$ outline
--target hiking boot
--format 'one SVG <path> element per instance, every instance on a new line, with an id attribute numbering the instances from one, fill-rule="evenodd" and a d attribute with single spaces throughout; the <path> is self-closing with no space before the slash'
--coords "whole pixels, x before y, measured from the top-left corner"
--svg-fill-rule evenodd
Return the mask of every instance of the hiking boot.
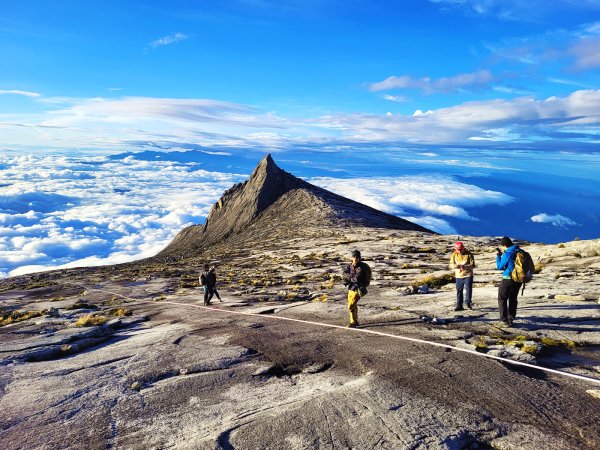
<path id="1" fill-rule="evenodd" d="M 464 308 L 461 306 L 457 307 L 453 310 L 456 311 L 464 311 Z"/>
<path id="2" fill-rule="evenodd" d="M 496 324 L 496 326 L 499 328 L 508 328 L 510 326 L 508 322 L 504 321 L 501 321 Z"/>
<path id="3" fill-rule="evenodd" d="M 514 317 L 510 316 L 507 318 L 507 322 L 509 326 L 512 326 L 513 324 L 513 318 Z"/>
<path id="4" fill-rule="evenodd" d="M 359 324 L 357 323 L 351 323 L 347 325 L 347 328 L 355 328 L 359 326 Z"/>
<path id="5" fill-rule="evenodd" d="M 466 306 L 469 310 L 473 310 L 473 308 L 471 304 L 467 304 Z"/>

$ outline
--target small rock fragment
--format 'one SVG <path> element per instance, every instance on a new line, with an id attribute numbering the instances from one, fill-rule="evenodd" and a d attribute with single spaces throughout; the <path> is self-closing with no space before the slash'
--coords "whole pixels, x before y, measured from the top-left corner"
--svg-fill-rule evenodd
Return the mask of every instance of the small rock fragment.
<path id="1" fill-rule="evenodd" d="M 143 386 L 143 385 L 140 381 L 136 381 L 131 384 L 130 388 L 133 390 L 140 391 Z"/>
<path id="2" fill-rule="evenodd" d="M 59 309 L 52 307 L 47 311 L 46 315 L 49 317 L 51 317 L 55 318 L 60 317 Z"/>
<path id="3" fill-rule="evenodd" d="M 276 364 L 262 364 L 264 365 L 260 365 L 258 369 L 252 374 L 253 377 L 258 376 L 264 376 L 269 375 L 270 371 L 274 369 L 276 366 Z"/>
<path id="4" fill-rule="evenodd" d="M 575 295 L 557 294 L 559 295 L 555 295 L 554 299 L 560 301 L 585 301 L 585 297 L 581 295 Z"/>
<path id="5" fill-rule="evenodd" d="M 311 374 L 319 373 L 322 372 L 326 370 L 330 367 L 330 364 L 324 363 L 316 363 L 304 369 L 303 372 Z"/>
<path id="6" fill-rule="evenodd" d="M 596 389 L 589 389 L 591 390 L 586 390 L 586 393 L 592 396 L 593 397 L 600 399 L 600 390 Z"/>
<path id="7" fill-rule="evenodd" d="M 122 323 L 121 319 L 117 318 L 109 320 L 105 324 L 105 326 L 111 328 L 118 328 Z"/>

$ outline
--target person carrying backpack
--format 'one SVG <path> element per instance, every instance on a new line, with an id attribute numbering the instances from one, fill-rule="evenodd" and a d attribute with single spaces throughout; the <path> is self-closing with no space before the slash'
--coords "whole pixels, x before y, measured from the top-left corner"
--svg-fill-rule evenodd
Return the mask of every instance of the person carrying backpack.
<path id="1" fill-rule="evenodd" d="M 456 291 L 457 295 L 456 300 L 455 311 L 463 311 L 463 289 L 464 291 L 464 304 L 468 309 L 472 309 L 472 294 L 475 260 L 473 254 L 467 250 L 462 242 L 459 241 L 454 244 L 454 252 L 450 259 L 450 268 L 454 270 L 456 285 Z"/>
<path id="2" fill-rule="evenodd" d="M 502 270 L 502 278 L 498 290 L 498 300 L 500 320 L 499 326 L 503 327 L 512 326 L 513 321 L 516 316 L 518 303 L 517 299 L 519 291 L 523 282 L 515 281 L 512 276 L 515 267 L 515 263 L 518 253 L 523 251 L 518 246 L 514 244 L 510 238 L 505 236 L 500 241 L 500 248 L 497 248 L 496 267 L 498 270 Z"/>
<path id="3" fill-rule="evenodd" d="M 350 319 L 349 323 L 346 327 L 353 328 L 359 326 L 358 319 L 358 300 L 368 293 L 366 287 L 370 285 L 371 277 L 371 270 L 369 266 L 361 260 L 361 254 L 359 250 L 352 251 L 352 263 L 345 267 L 343 275 L 344 285 L 348 287 L 348 307 Z"/>
<path id="4" fill-rule="evenodd" d="M 212 268 L 206 263 L 204 267 L 204 271 L 200 276 L 200 283 L 204 288 L 204 305 L 206 306 L 210 305 L 210 301 L 215 293 L 216 287 L 216 276 L 214 266 Z"/>

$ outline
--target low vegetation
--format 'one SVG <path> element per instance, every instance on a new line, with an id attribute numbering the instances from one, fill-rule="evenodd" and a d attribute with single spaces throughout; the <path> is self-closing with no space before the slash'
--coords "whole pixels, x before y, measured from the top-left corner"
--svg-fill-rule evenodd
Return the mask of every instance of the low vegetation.
<path id="1" fill-rule="evenodd" d="M 558 346 L 562 346 L 570 348 L 574 348 L 576 345 L 575 341 L 569 340 L 558 340 L 546 337 L 542 337 L 540 340 L 542 344 L 546 345 L 547 346 L 552 346 L 556 347 Z"/>
<path id="2" fill-rule="evenodd" d="M 76 321 L 75 324 L 76 327 L 83 327 L 98 326 L 103 324 L 107 322 L 109 318 L 105 316 L 93 314 L 88 314 L 83 316 Z"/>
<path id="3" fill-rule="evenodd" d="M 423 278 L 416 283 L 419 285 L 426 285 L 430 288 L 438 288 L 446 285 L 451 283 L 455 283 L 455 278 L 453 274 L 444 274 L 442 275 L 431 275 Z"/>
<path id="4" fill-rule="evenodd" d="M 107 314 L 111 316 L 120 317 L 132 316 L 132 311 L 126 308 L 114 308 L 109 310 Z"/>
<path id="5" fill-rule="evenodd" d="M 25 287 L 26 290 L 30 290 L 38 288 L 42 288 L 46 287 L 57 286 L 57 283 L 56 283 L 52 281 L 41 281 L 31 280 Z"/>
<path id="6" fill-rule="evenodd" d="M 72 305 L 64 308 L 66 310 L 89 309 L 97 309 L 97 306 L 93 304 L 89 304 L 80 300 L 79 300 Z"/>
<path id="7" fill-rule="evenodd" d="M 40 311 L 33 310 L 29 311 L 14 311 L 0 315 L 0 326 L 5 326 L 10 324 L 19 322 L 44 315 L 46 311 Z"/>

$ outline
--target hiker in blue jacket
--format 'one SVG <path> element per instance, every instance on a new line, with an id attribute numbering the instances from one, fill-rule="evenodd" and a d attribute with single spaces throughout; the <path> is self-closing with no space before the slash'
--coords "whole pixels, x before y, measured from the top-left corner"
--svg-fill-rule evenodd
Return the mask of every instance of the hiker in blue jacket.
<path id="1" fill-rule="evenodd" d="M 515 266 L 515 260 L 519 247 L 513 243 L 511 239 L 505 236 L 500 240 L 500 248 L 497 248 L 496 264 L 496 268 L 503 271 L 501 280 L 498 291 L 498 300 L 500 320 L 499 326 L 505 327 L 512 326 L 513 321 L 516 316 L 518 303 L 517 298 L 522 283 L 513 281 L 511 274 Z"/>

